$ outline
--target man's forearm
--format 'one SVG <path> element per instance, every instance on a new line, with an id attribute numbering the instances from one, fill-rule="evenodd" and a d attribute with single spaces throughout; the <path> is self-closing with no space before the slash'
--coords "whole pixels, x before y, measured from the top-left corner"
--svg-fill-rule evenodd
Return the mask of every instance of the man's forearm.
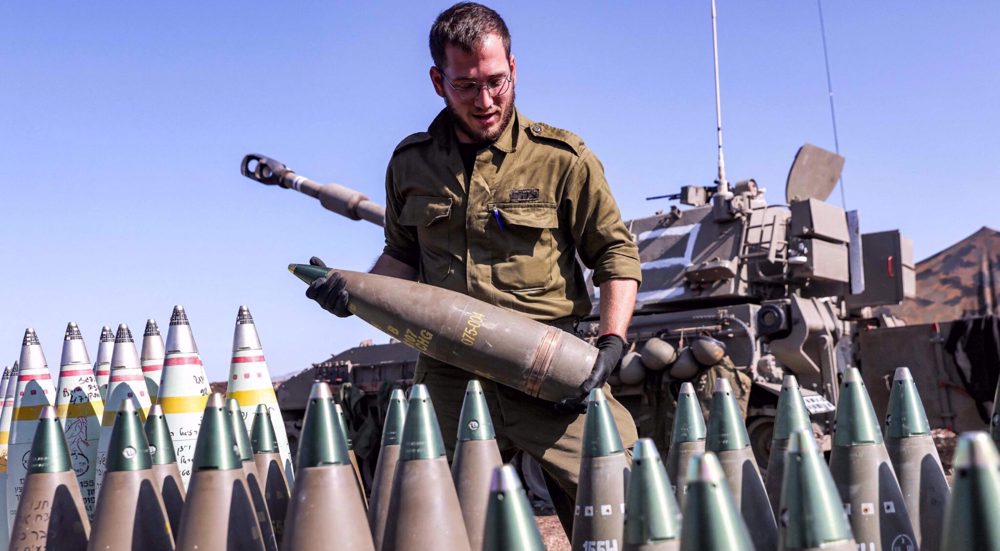
<path id="1" fill-rule="evenodd" d="M 370 273 L 398 278 L 413 281 L 417 279 L 417 270 L 413 267 L 393 257 L 383 253 L 376 261 L 370 271 Z"/>
<path id="2" fill-rule="evenodd" d="M 630 279 L 611 279 L 600 284 L 600 312 L 599 335 L 614 333 L 625 339 L 627 330 L 634 308 L 638 286 L 637 281 Z"/>

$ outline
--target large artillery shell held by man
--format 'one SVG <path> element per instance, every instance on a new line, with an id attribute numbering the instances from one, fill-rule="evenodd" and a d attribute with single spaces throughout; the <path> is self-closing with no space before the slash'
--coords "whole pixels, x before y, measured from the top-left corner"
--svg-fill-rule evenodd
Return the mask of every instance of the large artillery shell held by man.
<path id="1" fill-rule="evenodd" d="M 444 289 L 384 276 L 294 264 L 288 269 L 307 284 L 336 270 L 345 278 L 350 296 L 348 309 L 362 319 L 384 332 L 429 356 L 477 375 L 520 390 L 530 395 L 552 401 L 579 397 L 579 388 L 589 375 L 597 354 L 596 348 L 568 333 L 465 295 Z"/>

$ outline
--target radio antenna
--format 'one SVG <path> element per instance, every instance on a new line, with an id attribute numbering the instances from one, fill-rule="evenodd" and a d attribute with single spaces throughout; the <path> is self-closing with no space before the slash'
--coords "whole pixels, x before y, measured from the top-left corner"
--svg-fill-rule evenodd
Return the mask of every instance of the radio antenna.
<path id="1" fill-rule="evenodd" d="M 835 112 L 834 97 L 828 52 L 822 6 L 822 0 L 817 0 L 817 4 L 819 16 L 824 57 L 830 109 L 835 150 L 838 155 L 840 154 L 838 133 Z M 845 210 L 847 208 L 846 201 L 845 187 L 842 172 L 839 181 L 842 206 Z"/>
<path id="2" fill-rule="evenodd" d="M 713 38 L 714 70 L 716 108 L 717 130 L 718 160 L 718 192 L 721 196 L 729 194 L 729 186 L 725 174 L 725 168 L 723 147 L 721 105 L 720 88 L 718 46 L 717 41 L 717 25 L 716 0 L 711 0 L 711 14 Z"/>

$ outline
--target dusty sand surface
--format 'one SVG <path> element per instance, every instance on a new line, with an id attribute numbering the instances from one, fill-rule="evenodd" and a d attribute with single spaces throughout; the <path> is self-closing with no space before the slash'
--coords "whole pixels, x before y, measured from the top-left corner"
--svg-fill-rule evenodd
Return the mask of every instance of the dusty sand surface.
<path id="1" fill-rule="evenodd" d="M 553 514 L 536 516 L 536 520 L 539 526 L 545 546 L 547 551 L 570 551 L 570 543 L 566 537 L 557 516 Z"/>

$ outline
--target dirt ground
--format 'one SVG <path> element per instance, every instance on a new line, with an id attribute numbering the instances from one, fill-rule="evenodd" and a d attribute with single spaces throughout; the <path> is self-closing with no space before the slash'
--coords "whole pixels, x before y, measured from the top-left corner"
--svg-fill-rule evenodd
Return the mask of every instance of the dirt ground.
<path id="1" fill-rule="evenodd" d="M 570 543 L 567 539 L 557 517 L 553 514 L 541 514 L 536 516 L 536 520 L 539 526 L 545 546 L 547 551 L 570 551 Z M 938 449 L 940 458 L 946 474 L 950 480 L 952 473 L 952 463 L 957 437 L 954 433 L 946 429 L 934 429 L 932 434 Z"/>

